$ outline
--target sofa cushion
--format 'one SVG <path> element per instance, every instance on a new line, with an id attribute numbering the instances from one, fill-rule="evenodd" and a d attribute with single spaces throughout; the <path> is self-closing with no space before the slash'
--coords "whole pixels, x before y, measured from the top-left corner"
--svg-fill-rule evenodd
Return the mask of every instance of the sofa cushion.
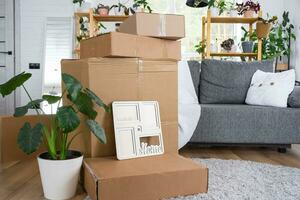
<path id="1" fill-rule="evenodd" d="M 244 143 L 249 144 L 296 144 L 300 143 L 300 109 L 294 108 L 283 108 L 259 106 L 254 106 L 243 104 L 238 105 L 230 104 L 201 104 L 201 116 L 196 129 L 191 139 L 191 142 L 212 143 L 233 143 L 240 144 Z"/>
<path id="2" fill-rule="evenodd" d="M 288 97 L 292 92 L 294 88 L 295 82 L 295 71 L 296 70 L 292 69 L 287 71 L 276 73 L 263 72 L 259 70 L 254 73 L 249 90 L 248 91 L 247 96 L 245 101 L 247 104 L 254 105 L 270 106 L 281 107 L 287 107 Z"/>
<path id="3" fill-rule="evenodd" d="M 212 104 L 210 103 L 219 104 L 241 104 L 245 102 L 246 97 L 248 89 L 250 85 L 253 74 L 258 70 L 269 72 L 273 72 L 273 61 L 251 62 L 235 62 L 231 61 L 209 60 L 205 60 L 201 63 L 200 86 L 199 99 L 202 104 Z"/>
<path id="4" fill-rule="evenodd" d="M 295 86 L 294 90 L 293 91 L 289 96 L 288 101 L 288 105 L 293 108 L 300 108 L 300 86 Z"/>

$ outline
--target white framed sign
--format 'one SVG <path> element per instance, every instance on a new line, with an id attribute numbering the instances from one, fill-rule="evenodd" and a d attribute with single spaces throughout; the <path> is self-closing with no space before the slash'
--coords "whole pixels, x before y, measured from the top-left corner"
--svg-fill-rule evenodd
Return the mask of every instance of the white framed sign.
<path id="1" fill-rule="evenodd" d="M 121 160 L 142 157 L 148 156 L 159 155 L 164 153 L 164 149 L 162 133 L 159 106 L 158 102 L 154 101 L 122 101 L 118 102 L 113 102 L 112 106 L 113 108 L 113 115 L 115 138 L 117 157 L 117 159 Z"/>

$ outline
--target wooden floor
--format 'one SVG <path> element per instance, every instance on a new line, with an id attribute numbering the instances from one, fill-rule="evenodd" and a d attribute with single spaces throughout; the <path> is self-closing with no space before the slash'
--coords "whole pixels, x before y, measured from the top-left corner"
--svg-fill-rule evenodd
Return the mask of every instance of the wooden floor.
<path id="1" fill-rule="evenodd" d="M 285 154 L 278 153 L 275 149 L 249 148 L 240 148 L 236 147 L 224 148 L 186 148 L 181 150 L 180 154 L 186 157 L 209 158 L 227 159 L 248 160 L 278 165 L 282 165 L 300 168 L 300 145 L 294 145 L 292 149 Z M 0 200 L 38 200 L 43 199 L 43 195 L 37 164 L 35 160 L 17 163 L 0 171 Z M 78 200 L 85 199 L 86 195 L 80 186 L 78 189 L 77 196 L 73 199 Z"/>

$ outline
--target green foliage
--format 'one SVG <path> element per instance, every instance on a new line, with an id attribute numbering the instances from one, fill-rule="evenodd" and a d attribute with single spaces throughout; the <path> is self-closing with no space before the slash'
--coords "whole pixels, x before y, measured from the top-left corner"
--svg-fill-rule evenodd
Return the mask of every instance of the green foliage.
<path id="1" fill-rule="evenodd" d="M 147 0 L 134 0 L 134 4 L 133 7 L 142 7 L 150 13 L 152 13 L 153 10 L 152 9 L 150 5 Z"/>
<path id="2" fill-rule="evenodd" d="M 106 138 L 104 130 L 96 121 L 92 120 L 87 120 L 86 122 L 92 132 L 102 143 L 106 144 L 107 141 Z"/>
<path id="3" fill-rule="evenodd" d="M 5 83 L 1 85 L 0 86 L 0 94 L 4 97 L 10 94 L 14 91 L 19 87 L 23 85 L 32 75 L 30 73 L 26 73 L 24 72 L 14 77 Z"/>
<path id="4" fill-rule="evenodd" d="M 243 35 L 241 39 L 242 43 L 244 41 L 256 41 L 257 39 L 257 35 L 255 30 L 251 35 L 249 32 L 246 28 L 242 26 L 241 28 L 243 32 Z"/>
<path id="5" fill-rule="evenodd" d="M 103 129 L 95 120 L 97 113 L 94 109 L 94 103 L 105 110 L 106 112 L 110 112 L 109 108 L 97 95 L 87 88 L 83 89 L 81 83 L 74 77 L 68 74 L 62 74 L 62 80 L 65 86 L 65 90 L 61 96 L 43 95 L 41 99 L 33 100 L 23 84 L 32 76 L 30 74 L 23 72 L 1 85 L 1 94 L 5 96 L 13 92 L 18 87 L 22 86 L 31 101 L 24 106 L 16 108 L 14 116 L 17 117 L 23 116 L 27 113 L 29 109 L 35 109 L 38 115 L 45 112 L 40 107 L 40 103 L 47 101 L 52 108 L 53 104 L 58 104 L 56 116 L 52 117 L 50 130 L 44 125 L 40 123 L 37 124 L 32 128 L 30 124 L 26 122 L 19 132 L 18 141 L 19 146 L 26 154 L 30 154 L 36 151 L 41 144 L 44 137 L 44 142 L 48 148 L 48 152 L 53 160 L 60 159 L 62 160 L 67 159 L 67 153 L 73 140 L 78 134 L 78 133 L 69 139 L 69 135 L 79 127 L 80 123 L 79 113 L 83 114 L 88 120 L 86 123 L 91 132 L 96 135 L 96 136 L 101 142 L 106 143 L 105 133 Z M 65 106 L 59 107 L 60 102 L 65 94 L 71 102 L 71 106 Z"/>
<path id="6" fill-rule="evenodd" d="M 43 125 L 39 123 L 34 126 L 36 127 L 31 128 L 31 126 L 27 121 L 22 128 L 20 130 L 17 140 L 19 146 L 26 154 L 30 154 L 36 151 L 42 142 L 43 134 Z"/>
<path id="7" fill-rule="evenodd" d="M 209 0 L 208 3 L 208 8 L 210 8 L 214 7 L 219 9 L 219 15 L 223 14 L 228 8 L 229 7 L 230 7 L 234 4 L 230 1 L 222 0 Z"/>
<path id="8" fill-rule="evenodd" d="M 200 54 L 204 53 L 206 48 L 206 40 L 202 41 L 200 41 L 200 43 L 196 45 L 195 46 L 196 51 Z"/>
<path id="9" fill-rule="evenodd" d="M 282 21 L 281 23 L 277 21 L 272 27 L 268 38 L 264 39 L 263 40 L 263 56 L 262 56 L 264 60 L 269 59 L 273 59 L 280 56 L 289 56 L 291 52 L 291 50 L 289 47 L 290 40 L 296 40 L 294 25 L 290 23 L 289 14 L 290 13 L 285 11 L 282 16 Z M 254 49 L 256 53 L 257 51 L 257 45 L 256 43 Z"/>
<path id="10" fill-rule="evenodd" d="M 73 4 L 77 4 L 77 3 L 81 6 L 84 1 L 85 0 L 73 0 Z"/>

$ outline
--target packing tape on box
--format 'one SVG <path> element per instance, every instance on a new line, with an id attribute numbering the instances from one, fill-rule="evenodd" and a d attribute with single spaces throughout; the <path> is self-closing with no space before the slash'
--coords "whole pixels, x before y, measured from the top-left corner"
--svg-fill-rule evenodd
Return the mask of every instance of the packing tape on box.
<path id="1" fill-rule="evenodd" d="M 159 15 L 160 19 L 160 25 L 159 32 L 159 36 L 166 36 L 166 15 L 161 14 Z"/>

